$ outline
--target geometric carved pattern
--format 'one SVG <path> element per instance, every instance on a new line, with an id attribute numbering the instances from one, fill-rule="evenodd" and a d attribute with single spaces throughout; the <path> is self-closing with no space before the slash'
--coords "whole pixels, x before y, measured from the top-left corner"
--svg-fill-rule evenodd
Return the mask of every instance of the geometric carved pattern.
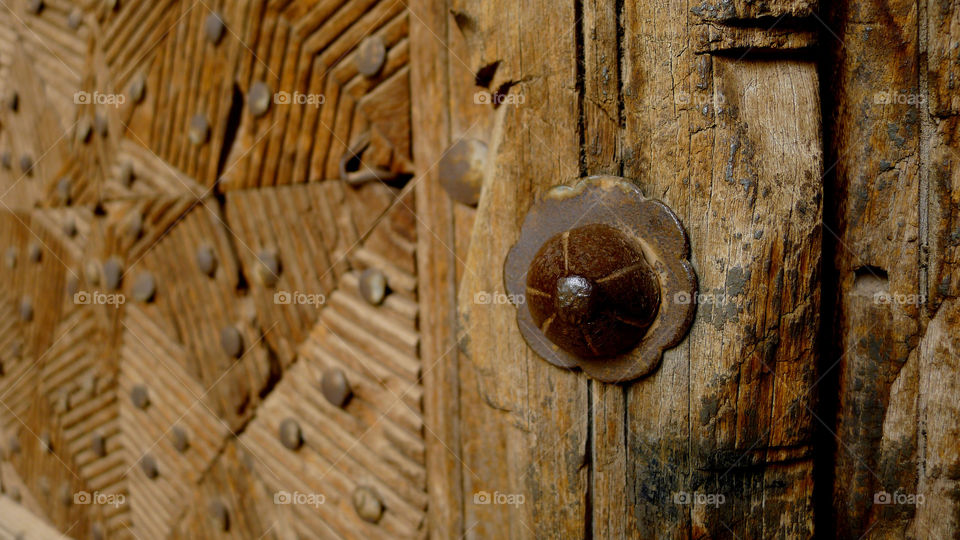
<path id="1" fill-rule="evenodd" d="M 50 536 L 42 521 L 75 538 L 281 538 L 304 537 L 411 538 L 425 536 L 427 496 L 416 260 L 417 226 L 412 191 L 402 183 L 412 173 L 408 15 L 405 3 L 386 0 L 208 0 L 123 0 L 112 2 L 48 0 L 38 12 L 25 0 L 0 7 L 0 462 L 0 530 Z M 356 184 L 341 179 L 341 162 L 350 148 L 359 154 L 352 159 L 397 179 Z M 359 44 L 371 35 L 383 42 L 384 62 L 374 74 L 359 73 Z M 342 371 L 352 394 L 341 407 L 325 399 L 320 383 L 330 370 Z M 387 283 L 386 298 L 377 306 L 364 299 L 359 275 L 368 268 L 381 271 Z M 255 114 L 251 90 L 259 83 L 289 98 Z M 291 450 L 278 437 L 286 419 L 297 420 L 303 444 Z M 355 508 L 354 493 L 368 489 L 380 514 Z M 319 504 L 277 504 L 277 493 L 298 493 Z M 207 27 L 214 12 L 225 24 L 219 40 L 207 39 Z M 85 504 L 74 495 L 110 497 L 108 504 Z M 121 103 L 99 103 L 96 96 L 121 96 Z M 10 529 L 7 516 L 28 516 Z M 197 139 L 195 116 L 207 122 Z M 307 94 L 311 103 L 289 103 Z"/>

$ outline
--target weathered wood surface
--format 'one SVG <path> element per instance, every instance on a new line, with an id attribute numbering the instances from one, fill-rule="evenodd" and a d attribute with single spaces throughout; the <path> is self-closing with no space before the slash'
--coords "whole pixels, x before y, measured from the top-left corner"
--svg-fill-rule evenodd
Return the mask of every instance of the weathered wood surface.
<path id="1" fill-rule="evenodd" d="M 819 317 L 821 186 L 822 165 L 817 68 L 812 58 L 797 57 L 793 51 L 809 46 L 809 34 L 785 41 L 765 35 L 765 16 L 806 17 L 811 3 L 774 2 L 721 13 L 668 2 L 522 4 L 488 11 L 463 3 L 451 7 L 463 25 L 476 32 L 466 63 L 473 69 L 497 65 L 490 86 L 524 98 L 522 105 L 491 108 L 493 152 L 458 300 L 467 362 L 461 363 L 462 407 L 481 398 L 488 406 L 462 419 L 466 494 L 465 528 L 468 537 L 482 537 L 507 527 L 513 536 L 686 537 L 809 537 L 813 532 L 812 435 Z M 690 338 L 665 356 L 662 366 L 652 376 L 632 384 L 610 387 L 550 366 L 527 350 L 516 328 L 512 305 L 478 305 L 477 294 L 503 292 L 501 264 L 531 203 L 549 187 L 601 172 L 632 177 L 648 196 L 662 199 L 678 213 L 690 234 L 702 295 L 720 303 L 701 303 Z M 690 27 L 706 19 L 756 27 L 750 35 L 764 36 L 726 49 L 746 49 L 736 54 L 697 54 L 702 35 Z M 470 494 L 481 491 L 522 494 L 526 502 L 518 506 L 470 504 Z M 686 493 L 723 496 L 720 506 L 676 504 Z M 473 106 L 464 95 L 460 108 Z M 748 54 L 755 43 L 765 48 Z"/>
<path id="2" fill-rule="evenodd" d="M 837 291 L 831 315 L 832 341 L 821 362 L 826 389 L 825 417 L 824 442 L 835 442 L 825 454 L 824 467 L 835 471 L 823 487 L 825 524 L 844 537 L 952 538 L 960 534 L 960 498 L 957 494 L 957 367 L 955 347 L 957 278 L 956 273 L 958 160 L 956 95 L 958 5 L 947 2 L 872 2 L 831 4 L 824 13 L 834 41 L 824 89 L 829 113 L 827 191 L 833 194 L 827 217 L 828 237 L 836 278 L 827 288 Z"/>
<path id="3" fill-rule="evenodd" d="M 416 218 L 443 194 L 405 183 L 414 172 L 411 115 L 411 21 L 406 2 L 364 0 L 71 2 L 15 0 L 0 6 L 0 247 L 3 257 L 0 308 L 0 487 L 15 511 L 0 513 L 3 526 L 24 512 L 77 538 L 423 538 L 428 532 L 427 458 L 435 465 L 446 435 L 426 440 L 425 415 L 438 423 L 446 412 L 445 381 L 427 376 L 421 360 L 420 286 L 432 282 L 418 275 L 420 249 L 438 253 Z M 347 183 L 339 168 L 348 147 L 368 138 L 358 161 L 397 174 L 396 182 Z M 345 374 L 353 394 L 341 407 L 329 403 L 320 389 L 325 373 L 338 369 Z M 371 35 L 384 44 L 383 66 L 368 76 L 358 70 L 358 44 Z M 363 299 L 359 275 L 376 268 L 386 277 L 387 297 L 377 306 Z M 352 494 L 362 485 L 383 505 L 381 515 L 360 516 Z M 279 442 L 280 425 L 290 417 L 299 423 L 303 446 L 292 450 Z M 207 39 L 207 26 L 218 13 L 224 25 L 218 40 Z M 256 111 L 256 83 L 269 86 L 264 111 Z M 437 497 L 454 498 L 460 482 L 451 479 Z M 45 537 L 48 529 L 23 522 L 28 537 Z M 319 497 L 320 505 L 297 503 L 296 495 Z M 82 491 L 95 499 L 91 505 L 73 497 Z M 421 82 L 440 79 L 434 74 L 418 72 Z M 194 117 L 205 120 L 205 129 L 191 129 Z M 275 500 L 280 492 L 294 498 L 293 504 Z M 428 351 L 441 346 L 431 333 Z M 425 399 L 425 384 L 438 390 Z"/>

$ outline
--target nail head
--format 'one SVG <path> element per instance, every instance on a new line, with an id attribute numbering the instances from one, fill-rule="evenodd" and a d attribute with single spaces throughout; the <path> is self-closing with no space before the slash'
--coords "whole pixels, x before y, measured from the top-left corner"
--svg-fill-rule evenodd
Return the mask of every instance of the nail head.
<path id="1" fill-rule="evenodd" d="M 135 280 L 132 289 L 132 294 L 135 300 L 145 303 L 152 301 L 154 297 L 156 289 L 154 276 L 149 272 L 142 272 Z"/>
<path id="2" fill-rule="evenodd" d="M 352 496 L 352 500 L 355 510 L 360 518 L 368 522 L 375 523 L 379 521 L 383 512 L 383 504 L 379 497 L 373 489 L 365 486 L 360 486 L 355 489 Z"/>
<path id="3" fill-rule="evenodd" d="M 379 36 L 369 36 L 362 41 L 359 46 L 356 55 L 355 64 L 358 71 L 363 75 L 367 77 L 372 77 L 378 73 L 382 68 L 385 62 L 386 56 L 386 48 L 383 39 Z"/>
<path id="4" fill-rule="evenodd" d="M 221 331 L 220 338 L 222 349 L 229 357 L 236 358 L 240 357 L 243 351 L 243 341 L 242 336 L 237 328 L 231 325 L 224 327 Z"/>
<path id="5" fill-rule="evenodd" d="M 352 390 L 344 372 L 338 368 L 331 368 L 324 371 L 321 381 L 321 389 L 324 396 L 328 402 L 337 407 L 343 407 L 352 395 Z"/>
<path id="6" fill-rule="evenodd" d="M 297 450 L 302 446 L 303 442 L 301 429 L 297 421 L 292 418 L 286 418 L 281 423 L 279 427 L 279 436 L 282 443 L 289 450 Z"/>
<path id="7" fill-rule="evenodd" d="M 271 102 L 273 96 L 270 87 L 265 83 L 261 81 L 256 81 L 250 88 L 248 95 L 249 110 L 255 118 L 261 116 L 269 110 Z"/>
<path id="8" fill-rule="evenodd" d="M 136 384 L 131 390 L 130 397 L 131 401 L 136 408 L 143 410 L 149 405 L 150 401 L 148 388 L 142 384 Z"/>

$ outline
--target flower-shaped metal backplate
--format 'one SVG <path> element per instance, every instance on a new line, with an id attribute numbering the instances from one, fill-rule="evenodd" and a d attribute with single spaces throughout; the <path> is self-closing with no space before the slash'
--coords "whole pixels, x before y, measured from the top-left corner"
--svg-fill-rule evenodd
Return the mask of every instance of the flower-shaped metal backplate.
<path id="1" fill-rule="evenodd" d="M 649 374 L 659 365 L 663 352 L 679 343 L 686 334 L 693 320 L 695 309 L 694 297 L 697 289 L 697 279 L 689 260 L 689 243 L 682 225 L 676 215 L 661 201 L 646 198 L 634 184 L 623 178 L 608 176 L 584 178 L 573 187 L 561 186 L 553 189 L 528 212 L 519 239 L 507 256 L 504 268 L 505 287 L 511 299 L 528 299 L 531 293 L 542 297 L 544 292 L 531 289 L 528 279 L 531 267 L 544 245 L 565 232 L 590 230 L 589 226 L 599 224 L 614 228 L 641 253 L 656 277 L 659 288 L 659 304 L 652 323 L 634 326 L 639 339 L 626 339 L 621 342 L 637 344 L 628 350 L 612 356 L 575 354 L 550 340 L 544 330 L 550 323 L 535 324 L 528 300 L 517 305 L 517 321 L 523 337 L 532 349 L 549 362 L 559 367 L 583 369 L 591 377 L 604 382 L 624 382 Z M 561 297 L 571 279 L 565 277 L 558 285 Z M 629 291 L 640 299 L 651 295 L 651 291 Z M 600 294 L 599 302 L 614 302 Z M 586 337 L 599 333 L 584 329 Z M 597 280 L 614 279 L 615 274 Z M 587 267 L 581 274 L 590 273 Z"/>

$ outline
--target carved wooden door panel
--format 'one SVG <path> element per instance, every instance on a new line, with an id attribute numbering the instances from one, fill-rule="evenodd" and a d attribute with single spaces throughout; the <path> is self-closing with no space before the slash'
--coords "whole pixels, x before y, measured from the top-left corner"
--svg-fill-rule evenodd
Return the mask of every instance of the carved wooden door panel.
<path id="1" fill-rule="evenodd" d="M 956 271 L 957 49 L 960 9 L 955 2 L 814 1 L 376 0 L 5 0 L 0 12 L 0 538 L 810 538 L 951 538 L 960 534 Z M 600 352 L 618 339 L 646 353 Z M 649 321 L 623 315 L 640 304 L 652 309 Z M 557 277 L 555 291 L 526 278 L 531 275 Z M 575 240 L 599 224 L 612 225 L 589 241 Z M 621 277 L 639 285 L 611 295 Z"/>
<path id="2" fill-rule="evenodd" d="M 0 57 L 4 102 L 0 120 L 4 273 L 0 306 L 2 485 L 1 535 L 49 536 L 57 531 L 76 538 L 422 537 L 426 530 L 427 489 L 417 263 L 418 229 L 411 136 L 411 14 L 405 3 L 388 1 L 236 1 L 124 0 L 116 1 L 14 0 L 0 10 Z"/>

